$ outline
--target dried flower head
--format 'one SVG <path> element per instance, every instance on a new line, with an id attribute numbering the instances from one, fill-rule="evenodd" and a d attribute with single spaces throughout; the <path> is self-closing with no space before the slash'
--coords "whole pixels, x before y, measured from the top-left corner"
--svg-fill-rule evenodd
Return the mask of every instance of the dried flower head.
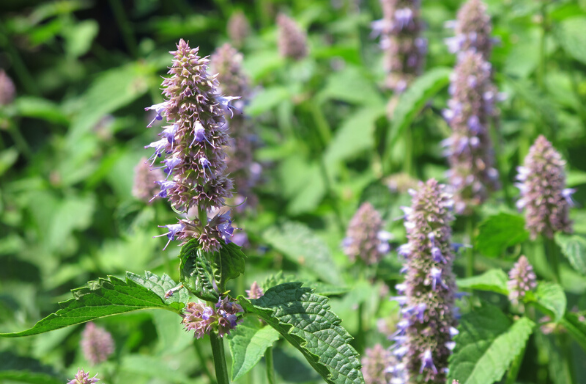
<path id="1" fill-rule="evenodd" d="M 279 51 L 282 57 L 289 58 L 296 60 L 300 60 L 307 56 L 308 52 L 307 38 L 306 34 L 298 25 L 294 20 L 284 14 L 280 14 L 277 16 L 278 32 L 278 43 Z"/>
<path id="2" fill-rule="evenodd" d="M 365 384 L 387 384 L 387 374 L 385 371 L 391 360 L 391 353 L 380 344 L 376 344 L 373 348 L 367 348 L 365 351 L 365 355 L 362 359 L 362 371 L 364 378 Z"/>
<path id="3" fill-rule="evenodd" d="M 89 377 L 89 372 L 84 372 L 84 370 L 80 368 L 74 378 L 74 379 L 70 380 L 67 384 L 91 384 L 95 383 L 100 380 L 97 378 L 97 374 L 92 378 Z"/>
<path id="4" fill-rule="evenodd" d="M 243 47 L 245 39 L 249 36 L 250 32 L 250 25 L 245 15 L 242 11 L 237 11 L 232 14 L 228 21 L 227 29 L 229 38 L 234 46 L 239 47 Z"/>
<path id="5" fill-rule="evenodd" d="M 450 52 L 454 53 L 467 51 L 469 50 L 481 54 L 485 61 L 489 61 L 490 59 L 495 39 L 491 37 L 492 29 L 491 17 L 487 14 L 486 5 L 480 0 L 469 0 L 459 10 L 456 21 L 450 23 L 450 27 L 454 25 L 456 36 L 446 39 L 446 43 Z"/>
<path id="6" fill-rule="evenodd" d="M 524 255 L 522 255 L 509 273 L 509 279 L 508 283 L 509 293 L 509 299 L 512 303 L 517 304 L 523 299 L 528 291 L 535 289 L 536 285 L 536 277 L 532 266 Z"/>
<path id="7" fill-rule="evenodd" d="M 219 300 L 215 307 L 211 307 L 200 303 L 191 302 L 186 304 L 185 313 L 182 323 L 187 331 L 194 331 L 194 336 L 199 339 L 213 331 L 217 333 L 219 337 L 223 337 L 239 324 L 237 313 L 244 311 L 239 304 L 232 302 L 227 297 Z"/>
<path id="8" fill-rule="evenodd" d="M 369 202 L 365 202 L 360 207 L 350 222 L 347 230 L 346 237 L 343 241 L 342 245 L 346 254 L 354 262 L 357 256 L 365 263 L 369 265 L 378 262 L 386 254 L 391 250 L 388 241 L 390 238 L 390 234 L 382 229 L 382 219 L 380 215 Z"/>
<path id="9" fill-rule="evenodd" d="M 0 69 L 0 105 L 5 105 L 10 104 L 13 100 L 15 96 L 15 87 L 13 82 L 9 76 L 5 72 L 5 71 Z"/>
<path id="10" fill-rule="evenodd" d="M 163 172 L 158 168 L 151 169 L 146 157 L 142 157 L 134 170 L 134 181 L 132 190 L 132 194 L 134 197 L 147 203 L 152 200 L 152 196 L 156 194 L 160 188 L 156 182 L 165 179 Z"/>
<path id="11" fill-rule="evenodd" d="M 89 361 L 91 365 L 96 365 L 107 360 L 114 352 L 114 342 L 111 336 L 111 334 L 101 327 L 97 327 L 93 322 L 88 322 L 83 332 L 82 331 L 81 347 L 85 358 Z"/>
<path id="12" fill-rule="evenodd" d="M 470 214 L 474 206 L 480 205 L 487 199 L 490 192 L 499 189 L 498 171 L 494 167 L 494 155 L 489 133 L 489 127 L 496 114 L 495 102 L 498 96 L 497 91 L 491 81 L 491 67 L 489 63 L 483 60 L 480 54 L 468 51 L 463 54 L 456 67 L 451 80 L 450 93 L 452 97 L 448 102 L 449 109 L 444 111 L 444 116 L 452 129 L 452 136 L 441 143 L 446 147 L 445 153 L 449 160 L 450 168 L 448 174 L 451 186 L 454 188 L 455 210 L 457 214 Z"/>
<path id="13" fill-rule="evenodd" d="M 518 173 L 517 178 L 520 182 L 516 184 L 520 191 L 521 197 L 517 203 L 517 208 L 525 210 L 526 228 L 531 234 L 531 238 L 535 239 L 540 234 L 548 238 L 552 238 L 555 232 L 561 231 L 567 233 L 572 233 L 572 222 L 569 218 L 569 208 L 574 205 L 572 195 L 576 190 L 566 187 L 565 162 L 549 141 L 541 134 L 530 149 L 522 167 L 518 167 Z"/>
<path id="14" fill-rule="evenodd" d="M 420 16 L 420 0 L 380 0 L 383 12 L 383 19 L 372 23 L 373 33 L 381 36 L 380 45 L 385 55 L 385 69 L 388 73 L 386 82 L 386 86 L 396 92 L 403 92 L 411 81 L 420 74 L 423 67 L 425 56 L 427 52 L 427 40 L 421 37 L 423 26 Z"/>
<path id="15" fill-rule="evenodd" d="M 255 207 L 258 199 L 252 190 L 259 176 L 255 174 L 255 163 L 253 157 L 256 139 L 250 119 L 243 113 L 238 113 L 230 121 L 230 132 L 232 139 L 227 150 L 227 171 L 233 179 L 237 195 L 231 205 L 237 205 L 236 211 L 241 212 L 246 207 Z M 214 73 L 218 73 L 218 77 L 223 93 L 239 95 L 242 97 L 235 104 L 238 110 L 242 112 L 250 97 L 250 81 L 247 75 L 242 71 L 242 54 L 228 44 L 224 44 L 222 47 L 218 48 L 211 57 L 210 65 Z"/>
<path id="16" fill-rule="evenodd" d="M 397 285 L 397 290 L 402 296 L 392 298 L 400 304 L 403 318 L 397 325 L 392 353 L 400 361 L 387 369 L 398 382 L 436 384 L 445 383 L 448 366 L 448 359 L 456 344 L 451 339 L 457 334 L 454 302 L 456 286 L 452 268 L 454 257 L 452 251 L 450 222 L 454 219 L 451 211 L 453 204 L 451 195 L 447 194 L 444 187 L 432 179 L 424 183 L 420 182 L 417 191 L 411 190 L 412 200 L 412 207 L 403 207 L 405 214 L 405 225 L 408 243 L 398 248 L 398 254 L 406 259 L 406 266 L 403 271 L 406 275 L 405 283 Z"/>
<path id="17" fill-rule="evenodd" d="M 253 282 L 249 290 L 246 290 L 247 295 L 249 300 L 250 299 L 258 299 L 264 295 L 262 288 L 258 285 L 257 281 Z"/>
<path id="18" fill-rule="evenodd" d="M 234 229 L 231 225 L 229 211 L 221 209 L 226 199 L 232 197 L 232 181 L 227 177 L 224 147 L 229 143 L 228 129 L 225 118 L 226 114 L 233 115 L 231 101 L 239 97 L 221 96 L 217 77 L 208 73 L 208 58 L 198 56 L 198 48 L 193 49 L 181 38 L 176 51 L 170 53 L 174 56 L 172 68 L 167 72 L 172 75 L 162 82 L 165 101 L 145 109 L 157 112 L 149 126 L 165 117 L 169 123 L 160 134 L 161 138 L 145 147 L 155 148 L 155 152 L 151 158 L 154 164 L 157 158 L 165 156 L 162 162 L 167 178 L 156 183 L 160 186 L 160 192 L 153 197 L 168 198 L 176 212 L 186 213 L 192 208 L 197 210 L 197 217 L 166 226 L 169 232 L 161 236 L 167 236 L 169 240 L 180 239 L 197 238 L 204 251 L 218 251 L 223 242 L 230 242 Z M 217 214 L 210 218 L 207 213 L 214 210 Z"/>

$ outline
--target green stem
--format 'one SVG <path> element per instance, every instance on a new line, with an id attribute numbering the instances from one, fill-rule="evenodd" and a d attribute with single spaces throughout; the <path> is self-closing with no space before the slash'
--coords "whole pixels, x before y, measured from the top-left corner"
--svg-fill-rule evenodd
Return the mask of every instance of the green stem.
<path id="1" fill-rule="evenodd" d="M 515 384 L 519 372 L 524 358 L 526 348 L 526 344 L 521 351 L 515 358 L 513 361 L 511 366 L 507 374 L 505 384 Z"/>
<path id="2" fill-rule="evenodd" d="M 404 134 L 405 146 L 405 154 L 403 163 L 404 167 L 403 171 L 408 175 L 413 176 L 413 165 L 414 161 L 413 156 L 413 143 L 412 130 L 410 125 L 405 128 Z"/>
<path id="3" fill-rule="evenodd" d="M 317 103 L 309 103 L 309 108 L 321 138 L 322 143 L 325 148 L 331 139 L 331 130 L 328 123 L 319 106 Z"/>
<path id="4" fill-rule="evenodd" d="M 559 284 L 561 283 L 559 265 L 559 249 L 557 245 L 553 239 L 544 239 L 545 245 L 545 251 L 550 261 L 550 262 L 554 276 L 554 281 Z"/>
<path id="5" fill-rule="evenodd" d="M 204 357 L 203 353 L 199 344 L 199 340 L 195 339 L 193 343 L 196 354 L 201 366 L 204 373 L 208 378 L 210 383 L 213 384 L 216 382 L 207 365 L 207 362 L 205 357 Z"/>
<path id="6" fill-rule="evenodd" d="M 135 38 L 132 31 L 133 31 L 131 26 L 125 14 L 123 6 L 120 0 L 109 0 L 110 5 L 114 14 L 116 20 L 121 30 L 123 39 L 131 55 L 136 58 L 138 56 L 137 51 L 137 46 Z"/>
<path id="7" fill-rule="evenodd" d="M 571 349 L 571 340 L 569 339 L 567 334 L 563 333 L 558 333 L 556 337 L 559 344 L 559 347 L 562 352 L 563 362 L 564 368 L 567 372 L 567 377 L 571 378 L 568 384 L 572 384 L 576 383 L 576 380 L 574 370 L 573 357 Z"/>
<path id="8" fill-rule="evenodd" d="M 473 246 L 474 232 L 474 215 L 473 213 L 468 217 L 466 219 L 466 232 L 469 240 L 470 246 L 467 250 L 467 255 L 466 276 L 471 278 L 474 274 L 474 269 L 475 259 Z"/>
<path id="9" fill-rule="evenodd" d="M 29 160 L 32 158 L 32 151 L 29 146 L 27 142 L 18 129 L 11 120 L 9 123 L 8 129 L 10 136 L 11 136 L 20 152 Z"/>
<path id="10" fill-rule="evenodd" d="M 358 333 L 356 339 L 356 349 L 359 354 L 362 354 L 364 350 L 365 342 L 365 335 L 363 315 L 364 311 L 364 303 L 360 303 L 358 307 L 357 315 L 358 317 Z"/>
<path id="11" fill-rule="evenodd" d="M 230 384 L 226 362 L 224 349 L 223 338 L 220 338 L 213 330 L 210 334 L 210 340 L 212 349 L 214 365 L 215 366 L 217 383 L 220 384 Z"/>
<path id="12" fill-rule="evenodd" d="M 274 369 L 273 354 L 273 347 L 268 347 L 265 352 L 265 361 L 266 367 L 267 377 L 269 384 L 276 384 L 276 378 Z"/>
<path id="13" fill-rule="evenodd" d="M 12 41 L 7 32 L 3 24 L 4 22 L 0 20 L 0 45 L 4 46 L 8 52 L 13 63 L 14 70 L 19 79 L 26 90 L 26 92 L 39 97 L 41 94 L 36 82 L 28 70 L 17 50 L 10 41 Z"/>
<path id="14" fill-rule="evenodd" d="M 542 28 L 542 32 L 539 45 L 539 60 L 537 72 L 537 82 L 539 86 L 543 91 L 544 87 L 544 82 L 546 62 L 546 40 L 547 32 L 546 7 L 547 1 L 542 1 L 540 13 L 542 18 L 541 22 Z"/>

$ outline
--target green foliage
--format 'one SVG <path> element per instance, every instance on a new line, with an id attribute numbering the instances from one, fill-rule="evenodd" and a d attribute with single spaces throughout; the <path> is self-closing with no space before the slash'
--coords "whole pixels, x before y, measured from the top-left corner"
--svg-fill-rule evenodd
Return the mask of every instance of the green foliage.
<path id="1" fill-rule="evenodd" d="M 284 275 L 282 271 L 279 271 L 278 273 L 267 278 L 262 287 L 265 291 L 275 286 L 285 283 L 300 282 L 306 287 L 311 288 L 313 293 L 324 296 L 329 296 L 340 295 L 348 292 L 349 288 L 307 279 L 301 278 L 291 274 Z"/>
<path id="2" fill-rule="evenodd" d="M 211 255 L 211 265 L 215 280 L 221 293 L 223 293 L 226 289 L 226 284 L 229 280 L 234 279 L 241 275 L 245 270 L 245 265 L 246 255 L 242 252 L 240 247 L 233 243 L 223 244 L 219 252 L 216 252 Z"/>
<path id="3" fill-rule="evenodd" d="M 199 298 L 206 301 L 217 302 L 219 298 L 219 294 L 213 285 L 213 273 L 211 265 L 207 257 L 206 253 L 201 250 L 197 239 L 192 239 L 182 247 L 179 257 L 180 261 L 181 282 L 188 288 L 190 292 Z"/>
<path id="4" fill-rule="evenodd" d="M 575 313 L 567 312 L 563 318 L 561 319 L 560 323 L 568 332 L 581 347 L 586 351 L 586 324 L 580 320 L 579 316 Z"/>
<path id="5" fill-rule="evenodd" d="M 58 374 L 50 367 L 42 365 L 38 360 L 27 357 L 18 356 L 10 352 L 0 352 L 0 381 L 13 381 L 34 384 L 62 384 L 66 381 L 62 376 Z"/>
<path id="6" fill-rule="evenodd" d="M 327 298 L 311 293 L 311 289 L 302 287 L 302 283 L 286 283 L 269 289 L 260 299 L 250 300 L 239 296 L 239 301 L 247 312 L 255 314 L 280 333 L 282 337 L 298 349 L 317 372 L 329 383 L 343 384 L 364 382 L 360 368 L 357 352 L 348 344 L 352 338 L 340 325 L 340 319 L 330 311 Z"/>
<path id="7" fill-rule="evenodd" d="M 566 52 L 575 59 L 582 63 L 586 63 L 586 37 L 583 32 L 586 28 L 586 17 L 581 16 L 567 19 L 560 23 L 555 32 L 559 42 Z"/>
<path id="8" fill-rule="evenodd" d="M 528 292 L 526 301 L 534 301 L 538 304 L 540 309 L 545 309 L 555 322 L 559 322 L 564 316 L 566 309 L 567 301 L 565 293 L 560 285 L 548 282 L 539 282 L 535 293 Z"/>
<path id="9" fill-rule="evenodd" d="M 145 309 L 165 309 L 180 314 L 184 304 L 174 297 L 165 300 L 165 292 L 176 285 L 168 276 L 159 277 L 147 271 L 144 278 L 129 272 L 125 281 L 113 276 L 95 281 L 91 281 L 84 287 L 72 290 L 73 299 L 60 303 L 61 309 L 36 323 L 33 327 L 25 331 L 10 333 L 0 333 L 0 337 L 18 337 L 34 335 L 93 320 L 102 317 L 110 316 Z M 186 297 L 181 292 L 178 297 Z"/>
<path id="10" fill-rule="evenodd" d="M 251 317 L 247 317 L 243 322 L 231 332 L 228 338 L 232 360 L 232 372 L 231 379 L 235 381 L 241 378 L 257 364 L 263 356 L 267 348 L 272 346 L 274 342 L 279 339 L 279 333 L 273 328 L 269 326 L 263 326 L 258 319 Z"/>
<path id="11" fill-rule="evenodd" d="M 497 257 L 503 254 L 506 248 L 519 244 L 528 239 L 529 233 L 525 229 L 525 221 L 522 216 L 502 212 L 496 215 L 490 216 L 480 223 L 479 230 L 474 246 L 481 254 L 490 257 Z"/>
<path id="12" fill-rule="evenodd" d="M 507 285 L 508 277 L 506 273 L 500 269 L 491 269 L 483 274 L 467 278 L 457 279 L 457 285 L 459 289 L 473 289 L 485 291 L 490 291 L 506 295 L 510 292 Z"/>
<path id="13" fill-rule="evenodd" d="M 583 275 L 586 275 L 586 239 L 584 236 L 576 235 L 568 235 L 558 232 L 555 236 L 555 241 L 560 247 L 563 253 L 570 262 L 574 269 Z"/>
<path id="14" fill-rule="evenodd" d="M 458 328 L 461 333 L 455 337 L 456 347 L 450 361 L 448 382 L 457 379 L 462 384 L 491 384 L 500 380 L 517 355 L 523 351 L 526 343 L 536 324 L 526 317 L 521 318 L 513 323 L 496 307 L 485 303 L 480 308 L 474 309 L 471 313 L 464 315 Z"/>

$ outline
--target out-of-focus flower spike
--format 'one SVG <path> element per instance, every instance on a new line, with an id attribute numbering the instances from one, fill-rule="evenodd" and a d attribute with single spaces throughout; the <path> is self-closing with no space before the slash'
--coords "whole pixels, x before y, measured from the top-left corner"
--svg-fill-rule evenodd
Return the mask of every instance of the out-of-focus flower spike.
<path id="1" fill-rule="evenodd" d="M 345 239 L 343 243 L 344 251 L 353 262 L 358 257 L 365 263 L 369 265 L 380 261 L 385 254 L 389 252 L 390 248 L 388 241 L 391 237 L 390 233 L 382 231 L 382 219 L 380 215 L 369 202 L 365 202 L 360 207 L 352 219 L 348 227 Z"/>
<path id="2" fill-rule="evenodd" d="M 509 280 L 508 284 L 509 292 L 509 298 L 512 303 L 517 304 L 525 297 L 527 292 L 532 291 L 537 286 L 536 277 L 533 268 L 526 257 L 522 255 L 509 273 Z"/>
<path id="3" fill-rule="evenodd" d="M 284 14 L 279 14 L 277 17 L 277 23 L 279 28 L 278 35 L 278 43 L 279 51 L 282 57 L 289 58 L 295 60 L 300 60 L 307 56 L 308 53 L 307 38 L 306 34 L 300 28 L 294 20 Z"/>

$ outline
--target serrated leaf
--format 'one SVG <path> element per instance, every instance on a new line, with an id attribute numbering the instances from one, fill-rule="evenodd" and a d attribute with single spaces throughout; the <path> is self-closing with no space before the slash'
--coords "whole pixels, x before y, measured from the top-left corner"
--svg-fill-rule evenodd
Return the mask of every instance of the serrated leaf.
<path id="1" fill-rule="evenodd" d="M 500 380 L 516 356 L 522 352 L 535 324 L 530 319 L 523 317 L 512 324 L 508 318 L 497 307 L 484 303 L 481 307 L 462 317 L 461 322 L 458 328 L 460 333 L 455 337 L 456 347 L 450 359 L 448 382 L 458 379 L 461 384 L 491 384 Z"/>
<path id="2" fill-rule="evenodd" d="M 342 284 L 341 275 L 334 261 L 327 245 L 311 231 L 308 227 L 303 224 L 294 222 L 286 222 L 279 226 L 274 226 L 265 231 L 263 237 L 266 242 L 279 251 L 288 259 L 302 266 L 306 266 L 309 271 L 325 281 L 332 284 Z"/>
<path id="3" fill-rule="evenodd" d="M 507 274 L 503 271 L 499 269 L 493 269 L 484 273 L 484 274 L 467 278 L 457 279 L 457 285 L 459 289 L 472 289 L 496 292 L 504 295 L 508 295 L 509 291 L 507 286 L 508 278 Z"/>
<path id="4" fill-rule="evenodd" d="M 124 281 L 111 275 L 106 279 L 101 278 L 96 281 L 91 281 L 84 287 L 71 290 L 74 298 L 60 303 L 61 309 L 36 323 L 33 327 L 25 331 L 10 333 L 0 333 L 0 337 L 18 337 L 34 335 L 93 320 L 98 318 L 120 314 L 143 309 L 164 309 L 181 314 L 184 304 L 176 301 L 176 298 L 164 299 L 164 293 L 161 288 L 168 283 L 171 287 L 177 285 L 169 278 L 159 278 L 152 274 L 142 280 L 148 281 L 153 290 L 134 281 L 136 275 L 130 273 Z"/>
<path id="5" fill-rule="evenodd" d="M 166 293 L 170 290 L 177 287 L 178 284 L 171 279 L 168 275 L 164 274 L 160 277 L 149 271 L 145 271 L 145 277 L 131 272 L 126 273 L 127 278 L 155 293 L 168 304 L 177 303 L 185 303 L 189 301 L 189 293 L 187 289 L 183 288 L 174 290 L 173 295 L 167 298 Z"/>
<path id="6" fill-rule="evenodd" d="M 357 352 L 348 344 L 352 338 L 344 328 L 340 326 L 341 321 L 330 309 L 327 298 L 312 293 L 311 289 L 303 287 L 301 283 L 286 283 L 269 289 L 261 298 L 254 300 L 249 300 L 241 296 L 239 302 L 247 312 L 255 314 L 275 329 L 290 343 L 300 351 L 316 371 L 329 383 L 341 384 L 364 383 Z"/>
<path id="7" fill-rule="evenodd" d="M 219 298 L 219 294 L 214 287 L 213 274 L 212 268 L 205 252 L 201 250 L 197 239 L 192 239 L 182 247 L 179 255 L 180 261 L 180 268 L 181 282 L 196 296 L 201 299 L 206 301 L 217 302 Z"/>
<path id="8" fill-rule="evenodd" d="M 230 350 L 232 358 L 232 380 L 235 381 L 241 378 L 257 364 L 263 356 L 267 348 L 273 345 L 273 343 L 279 339 L 279 333 L 273 328 L 269 326 L 263 326 L 258 319 L 252 317 L 248 317 L 231 332 L 228 337 Z"/>
<path id="9" fill-rule="evenodd" d="M 42 365 L 38 360 L 32 358 L 19 356 L 9 352 L 5 351 L 0 353 L 0 382 L 5 380 L 36 384 L 64 384 L 65 378 L 61 377 L 54 371 L 52 367 Z"/>
<path id="10" fill-rule="evenodd" d="M 539 282 L 536 291 L 533 293 L 528 293 L 526 297 L 526 301 L 535 301 L 543 308 L 550 312 L 549 315 L 553 315 L 552 317 L 555 322 L 559 322 L 563 317 L 565 313 L 567 304 L 567 299 L 562 287 L 558 284 L 547 282 Z"/>
<path id="11" fill-rule="evenodd" d="M 555 34 L 559 42 L 567 53 L 575 59 L 583 63 L 586 63 L 586 36 L 583 31 L 586 30 L 586 17 L 581 16 L 567 19 L 560 23 L 558 27 L 555 30 Z"/>
<path id="12" fill-rule="evenodd" d="M 560 247 L 563 253 L 570 262 L 574 269 L 584 275 L 586 275 L 586 238 L 578 235 L 566 235 L 560 232 L 555 234 L 555 241 Z"/>
<path id="13" fill-rule="evenodd" d="M 216 283 L 220 292 L 224 292 L 227 282 L 240 276 L 245 270 L 246 255 L 242 252 L 241 247 L 233 243 L 226 244 L 224 242 L 219 252 L 213 253 L 211 264 Z"/>
<path id="14" fill-rule="evenodd" d="M 343 286 L 336 285 L 300 278 L 291 274 L 283 275 L 282 271 L 279 271 L 278 273 L 267 278 L 262 285 L 263 290 L 265 291 L 277 285 L 290 282 L 299 282 L 303 284 L 303 286 L 311 288 L 315 294 L 326 296 L 340 295 L 348 292 L 350 288 Z"/>
<path id="15" fill-rule="evenodd" d="M 509 247 L 523 242 L 528 239 L 529 234 L 525 229 L 525 221 L 523 216 L 501 212 L 496 215 L 490 216 L 479 225 L 479 233 L 476 237 L 474 247 L 483 255 L 489 257 L 498 257 Z"/>
<path id="16" fill-rule="evenodd" d="M 390 130 L 387 135 L 385 149 L 384 164 L 388 166 L 393 148 L 399 138 L 406 127 L 410 125 L 414 119 L 424 106 L 427 101 L 442 89 L 449 84 L 449 76 L 452 69 L 439 67 L 431 70 L 416 79 L 401 96 L 393 113 Z"/>

